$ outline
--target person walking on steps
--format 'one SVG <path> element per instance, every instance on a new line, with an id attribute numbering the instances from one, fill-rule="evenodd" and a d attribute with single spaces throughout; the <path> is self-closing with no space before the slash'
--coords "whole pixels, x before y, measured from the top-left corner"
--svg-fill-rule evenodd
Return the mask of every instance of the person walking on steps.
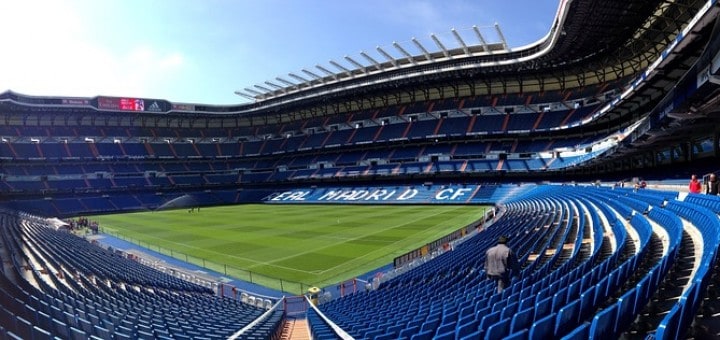
<path id="1" fill-rule="evenodd" d="M 514 252 L 507 246 L 508 238 L 507 236 L 500 236 L 496 245 L 488 249 L 486 253 L 485 264 L 485 271 L 489 279 L 496 281 L 497 285 L 497 293 L 501 292 L 510 285 L 510 275 L 517 276 L 519 275 L 519 266 Z"/>

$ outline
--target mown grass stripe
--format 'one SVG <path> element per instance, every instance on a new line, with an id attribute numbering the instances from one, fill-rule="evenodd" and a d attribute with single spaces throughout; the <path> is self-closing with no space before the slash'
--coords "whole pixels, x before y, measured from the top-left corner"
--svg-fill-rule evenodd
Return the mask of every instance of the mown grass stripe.
<path id="1" fill-rule="evenodd" d="M 190 213 L 186 210 L 180 210 L 107 215 L 95 217 L 103 228 L 156 250 L 183 258 L 182 254 L 201 262 L 211 262 L 213 269 L 226 266 L 280 279 L 318 285 L 325 285 L 351 278 L 391 262 L 397 256 L 422 246 L 480 218 L 485 208 L 476 206 L 408 205 L 274 205 L 251 204 L 244 205 L 202 208 L 200 212 Z"/>

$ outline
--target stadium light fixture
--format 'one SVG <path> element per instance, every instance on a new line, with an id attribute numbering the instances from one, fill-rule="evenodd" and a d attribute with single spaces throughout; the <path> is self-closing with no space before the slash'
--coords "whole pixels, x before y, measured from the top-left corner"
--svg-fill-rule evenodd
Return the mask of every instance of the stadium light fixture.
<path id="1" fill-rule="evenodd" d="M 253 100 L 257 99 L 253 96 L 245 93 L 238 90 L 238 91 L 233 92 L 236 94 L 252 100 Z"/>
<path id="2" fill-rule="evenodd" d="M 323 78 L 317 74 L 310 71 L 306 69 L 302 69 L 301 71 L 306 74 L 318 80 L 322 80 Z"/>
<path id="3" fill-rule="evenodd" d="M 423 45 L 414 37 L 411 40 L 415 45 L 423 54 L 425 56 L 426 60 L 433 61 L 434 61 L 434 59 Z"/>
<path id="4" fill-rule="evenodd" d="M 435 34 L 431 34 L 431 38 L 442 51 L 444 56 L 447 58 L 451 58 L 451 57 L 447 49 L 437 37 Z"/>
<path id="5" fill-rule="evenodd" d="M 282 83 L 293 87 L 297 85 L 283 78 L 277 77 L 275 79 Z"/>
<path id="6" fill-rule="evenodd" d="M 376 49 L 379 53 L 383 55 L 388 61 L 390 61 L 393 66 L 397 67 L 398 65 L 397 60 L 391 56 L 384 50 L 379 46 L 377 46 Z"/>
<path id="7" fill-rule="evenodd" d="M 120 144 L 122 142 L 121 139 L 115 138 L 113 141 L 114 144 Z"/>
<path id="8" fill-rule="evenodd" d="M 254 87 L 264 91 L 267 93 L 269 93 L 273 92 L 273 91 L 263 86 L 259 85 L 254 85 Z"/>
<path id="9" fill-rule="evenodd" d="M 333 60 L 329 60 L 329 63 L 336 67 L 337 68 L 343 71 L 347 72 L 351 71 L 342 65 Z"/>
<path id="10" fill-rule="evenodd" d="M 417 64 L 415 60 L 413 58 L 399 43 L 395 42 L 393 42 L 392 45 L 406 57 L 408 61 L 414 65 L 416 65 Z"/>
<path id="11" fill-rule="evenodd" d="M 470 54 L 469 50 L 466 44 L 455 28 L 452 28 L 451 31 L 454 36 L 459 44 L 461 45 L 465 54 L 469 56 Z"/>
<path id="12" fill-rule="evenodd" d="M 360 54 L 366 59 L 372 63 L 377 69 L 378 70 L 383 70 L 383 69 L 380 63 L 376 60 L 363 51 L 361 51 Z"/>
<path id="13" fill-rule="evenodd" d="M 289 73 L 288 75 L 292 78 L 293 78 L 302 82 L 303 83 L 308 83 L 308 80 L 305 79 L 293 73 Z"/>
<path id="14" fill-rule="evenodd" d="M 502 32 L 498 23 L 496 22 L 494 26 L 497 32 L 497 33 L 501 40 L 504 50 L 509 51 L 510 51 L 506 40 L 503 33 Z"/>
<path id="15" fill-rule="evenodd" d="M 363 65 L 358 62 L 349 56 L 345 55 L 344 58 L 364 73 L 367 74 L 367 68 Z"/>
<path id="16" fill-rule="evenodd" d="M 321 71 L 330 76 L 335 80 L 337 80 L 338 79 L 336 74 L 328 70 L 322 66 L 320 65 L 315 65 L 316 68 Z M 319 79 L 324 82 L 323 78 L 313 73 L 312 75 L 318 79 Z M 310 73 L 310 71 L 306 71 L 309 73 Z"/>
<path id="17" fill-rule="evenodd" d="M 488 52 L 489 50 L 487 43 L 480 31 L 478 27 L 475 25 L 472 26 L 474 32 L 475 32 L 477 37 L 480 42 L 484 52 Z"/>
<path id="18" fill-rule="evenodd" d="M 84 140 L 85 142 L 90 143 L 94 143 L 94 139 L 89 137 L 85 137 Z M 31 141 L 36 143 L 40 141 L 36 139 L 31 139 Z"/>
<path id="19" fill-rule="evenodd" d="M 262 93 L 257 91 L 250 88 L 245 88 L 244 90 L 249 93 L 255 94 L 256 95 L 261 96 L 264 94 Z"/>
<path id="20" fill-rule="evenodd" d="M 269 81 L 265 81 L 264 83 L 270 86 L 283 91 L 284 93 L 284 88 L 281 86 L 276 84 Z"/>
<path id="21" fill-rule="evenodd" d="M 331 60 L 328 62 L 337 68 L 343 71 L 351 77 L 353 77 L 353 75 L 351 71 L 344 66 L 340 64 L 333 60 Z"/>

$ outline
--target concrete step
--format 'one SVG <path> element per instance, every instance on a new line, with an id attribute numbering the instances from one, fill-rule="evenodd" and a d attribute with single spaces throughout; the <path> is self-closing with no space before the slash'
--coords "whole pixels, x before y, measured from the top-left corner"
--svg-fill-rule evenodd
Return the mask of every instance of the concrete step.
<path id="1" fill-rule="evenodd" d="M 308 323 L 305 318 L 290 318 L 285 323 L 281 337 L 282 340 L 310 340 L 310 332 Z"/>

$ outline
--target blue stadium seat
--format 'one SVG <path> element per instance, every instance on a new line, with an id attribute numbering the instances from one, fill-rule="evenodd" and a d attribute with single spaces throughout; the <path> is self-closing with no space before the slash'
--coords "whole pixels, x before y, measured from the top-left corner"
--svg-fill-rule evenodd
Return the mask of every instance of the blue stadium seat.
<path id="1" fill-rule="evenodd" d="M 36 340 L 50 340 L 54 339 L 50 331 L 41 328 L 35 325 L 32 329 L 32 335 L 31 339 Z"/>
<path id="2" fill-rule="evenodd" d="M 448 331 L 440 333 L 439 333 L 432 338 L 434 340 L 452 340 L 456 339 L 454 330 L 450 330 L 452 331 Z"/>
<path id="3" fill-rule="evenodd" d="M 595 311 L 594 296 L 595 298 L 595 287 L 590 287 L 580 294 L 580 311 L 579 320 L 585 320 L 589 318 Z"/>
<path id="4" fill-rule="evenodd" d="M 458 324 L 455 331 L 455 337 L 459 339 L 464 337 L 468 335 L 479 328 L 480 322 L 480 320 L 474 319 L 473 320 L 469 320 L 469 322 L 464 324 Z"/>
<path id="5" fill-rule="evenodd" d="M 530 330 L 528 338 L 530 340 L 538 340 L 549 339 L 553 337 L 556 314 L 552 313 L 534 322 Z"/>
<path id="6" fill-rule="evenodd" d="M 21 337 L 27 339 L 32 338 L 32 334 L 34 333 L 33 325 L 28 321 L 16 314 L 15 318 L 16 330 L 16 334 Z"/>
<path id="7" fill-rule="evenodd" d="M 504 338 L 502 339 L 505 340 L 524 340 L 528 339 L 529 334 L 529 330 L 527 329 L 522 329 L 522 330 L 512 333 Z"/>
<path id="8" fill-rule="evenodd" d="M 589 339 L 609 339 L 615 337 L 614 329 L 617 316 L 617 306 L 618 305 L 614 304 L 609 307 L 596 314 L 593 319 L 589 332 L 590 335 Z"/>
<path id="9" fill-rule="evenodd" d="M 504 319 L 490 326 L 485 333 L 485 340 L 501 339 L 510 334 L 510 327 L 511 319 Z"/>
<path id="10" fill-rule="evenodd" d="M 27 340 L 27 338 L 23 338 L 23 337 L 14 333 L 10 331 L 9 331 L 4 334 L 9 340 Z"/>
<path id="11" fill-rule="evenodd" d="M 409 338 L 420 331 L 420 326 L 418 325 L 413 325 L 415 326 L 410 326 L 400 331 L 400 337 L 403 338 Z"/>
<path id="12" fill-rule="evenodd" d="M 562 340 L 585 340 L 589 338 L 589 332 L 590 324 L 588 323 L 583 323 L 583 324 L 573 330 L 568 334 L 563 337 L 562 336 Z"/>
<path id="13" fill-rule="evenodd" d="M 70 327 L 70 336 L 69 338 L 73 340 L 83 340 L 87 339 L 89 335 L 84 331 L 80 329 L 74 327 Z"/>
<path id="14" fill-rule="evenodd" d="M 435 333 L 436 335 L 437 336 L 441 334 L 448 333 L 452 333 L 454 337 L 454 335 L 456 327 L 456 322 L 452 322 L 447 324 L 442 324 L 438 326 Z"/>
<path id="15" fill-rule="evenodd" d="M 512 317 L 511 326 L 511 332 L 517 332 L 523 329 L 529 329 L 532 325 L 534 318 L 534 308 L 528 308 L 517 313 Z"/>
<path id="16" fill-rule="evenodd" d="M 576 327 L 579 322 L 580 310 L 580 300 L 574 300 L 561 308 L 557 315 L 557 321 L 556 319 L 554 334 L 556 338 L 562 336 L 567 333 L 572 329 Z"/>
<path id="17" fill-rule="evenodd" d="M 509 303 L 506 307 L 502 309 L 501 315 L 501 319 L 508 319 L 512 318 L 514 314 L 518 311 L 519 306 L 519 302 L 515 301 L 516 302 Z"/>
<path id="18" fill-rule="evenodd" d="M 410 337 L 411 340 L 428 340 L 432 339 L 434 331 L 435 330 L 427 330 L 415 334 Z"/>
<path id="19" fill-rule="evenodd" d="M 553 297 L 548 297 L 536 303 L 534 310 L 534 320 L 538 320 L 548 315 L 552 312 L 552 303 Z"/>
<path id="20" fill-rule="evenodd" d="M 618 299 L 618 303 L 619 305 L 617 313 L 617 318 L 615 322 L 615 326 L 614 330 L 615 334 L 618 334 L 626 329 L 629 324 L 633 321 L 636 315 L 633 312 L 636 307 L 636 297 L 637 291 L 636 287 L 629 290 Z"/>
<path id="21" fill-rule="evenodd" d="M 484 334 L 479 330 L 477 330 L 461 338 L 458 339 L 462 340 L 475 340 L 480 339 L 482 334 Z"/>

